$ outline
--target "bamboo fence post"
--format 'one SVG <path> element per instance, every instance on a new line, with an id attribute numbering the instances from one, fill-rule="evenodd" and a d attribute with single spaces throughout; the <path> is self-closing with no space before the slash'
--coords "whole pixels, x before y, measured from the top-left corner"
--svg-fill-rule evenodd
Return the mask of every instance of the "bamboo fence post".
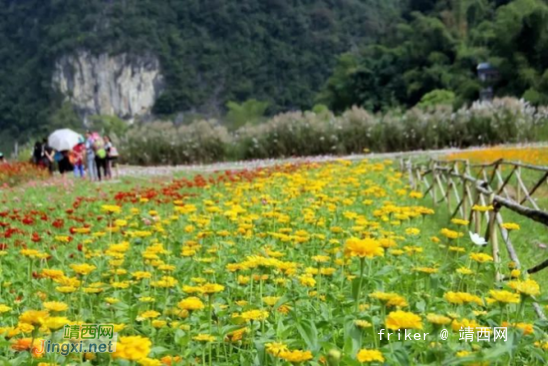
<path id="1" fill-rule="evenodd" d="M 437 182 L 437 175 L 436 164 L 434 160 L 432 160 L 432 168 L 431 166 L 433 179 L 432 182 L 432 186 L 433 196 L 434 206 L 437 206 L 437 193 L 436 186 L 435 186 Z"/>
<path id="2" fill-rule="evenodd" d="M 497 230 L 497 221 L 496 219 L 499 207 L 495 205 L 494 198 L 494 193 L 492 193 L 489 198 L 489 204 L 494 205 L 494 210 L 490 211 L 489 220 L 489 241 L 491 242 L 492 248 L 493 258 L 495 270 L 495 278 L 496 282 L 500 282 L 502 278 L 500 271 L 500 256 L 498 240 Z"/>
<path id="3" fill-rule="evenodd" d="M 517 200 L 515 201 L 520 202 L 521 202 L 521 187 L 518 180 L 516 178 L 516 182 Z M 517 177 L 521 177 L 521 165 L 520 167 L 518 164 L 516 173 Z"/>

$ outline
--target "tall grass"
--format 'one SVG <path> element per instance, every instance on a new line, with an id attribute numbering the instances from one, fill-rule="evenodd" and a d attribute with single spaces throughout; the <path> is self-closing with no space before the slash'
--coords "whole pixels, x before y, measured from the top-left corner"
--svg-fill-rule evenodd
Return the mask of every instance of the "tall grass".
<path id="1" fill-rule="evenodd" d="M 280 114 L 259 125 L 245 126 L 232 132 L 215 120 L 200 120 L 189 125 L 177 126 L 169 122 L 157 122 L 135 126 L 119 141 L 120 151 L 125 162 L 141 165 L 203 163 L 218 161 L 328 154 L 343 154 L 360 153 L 366 149 L 377 152 L 401 151 L 509 143 L 535 141 L 547 131 L 548 109 L 532 107 L 522 100 L 505 98 L 494 100 L 491 104 L 479 103 L 455 111 L 449 106 L 439 106 L 428 109 L 415 108 L 404 112 L 395 110 L 382 114 L 372 114 L 364 109 L 355 107 L 338 116 L 330 112 L 291 112 Z"/>

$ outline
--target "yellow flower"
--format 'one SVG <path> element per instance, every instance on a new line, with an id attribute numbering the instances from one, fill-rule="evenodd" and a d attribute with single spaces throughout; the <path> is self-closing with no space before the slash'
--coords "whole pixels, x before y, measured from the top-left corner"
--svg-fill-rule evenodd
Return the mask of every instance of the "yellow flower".
<path id="1" fill-rule="evenodd" d="M 420 234 L 420 229 L 416 228 L 407 228 L 405 231 L 406 234 L 411 236 L 415 236 Z"/>
<path id="2" fill-rule="evenodd" d="M 113 324 L 114 330 L 114 332 L 118 333 L 121 332 L 124 328 L 125 330 L 126 325 L 123 323 L 119 323 L 121 324 Z"/>
<path id="3" fill-rule="evenodd" d="M 116 205 L 104 205 L 100 208 L 105 212 L 110 214 L 115 213 L 120 213 L 121 211 L 121 207 Z"/>
<path id="4" fill-rule="evenodd" d="M 377 350 L 362 349 L 358 352 L 357 356 L 357 360 L 362 363 L 379 361 L 377 362 L 384 362 L 385 360 L 381 352 Z"/>
<path id="5" fill-rule="evenodd" d="M 392 330 L 405 329 L 422 329 L 422 324 L 420 316 L 409 312 L 399 310 L 389 313 L 385 322 L 387 328 Z"/>
<path id="6" fill-rule="evenodd" d="M 464 350 L 462 350 L 458 352 L 457 351 L 456 356 L 460 358 L 465 357 L 471 354 L 471 352 Z"/>
<path id="7" fill-rule="evenodd" d="M 284 351 L 280 353 L 278 357 L 287 361 L 291 363 L 296 364 L 304 362 L 312 359 L 313 357 L 311 351 L 293 350 L 291 351 Z"/>
<path id="8" fill-rule="evenodd" d="M 160 313 L 156 311 L 152 310 L 148 310 L 150 311 L 146 311 L 138 315 L 142 318 L 147 319 L 151 318 L 155 318 L 161 315 L 160 314 Z"/>
<path id="9" fill-rule="evenodd" d="M 447 301 L 451 303 L 460 305 L 468 303 L 475 303 L 481 306 L 483 303 L 482 299 L 475 295 L 470 294 L 465 292 L 454 292 L 450 291 L 450 292 L 445 293 L 444 297 Z"/>
<path id="10" fill-rule="evenodd" d="M 283 352 L 287 352 L 288 348 L 285 344 L 281 343 L 274 342 L 272 343 L 266 343 L 265 346 L 268 353 L 272 355 L 277 356 Z"/>
<path id="11" fill-rule="evenodd" d="M 151 278 L 153 274 L 147 271 L 137 271 L 132 273 L 132 277 L 137 278 L 135 279 L 140 279 Z"/>
<path id="12" fill-rule="evenodd" d="M 528 279 L 524 281 L 511 281 L 508 283 L 509 287 L 515 290 L 521 294 L 523 295 L 532 296 L 536 296 L 540 294 L 540 288 L 539 284 L 535 281 L 531 279 Z"/>
<path id="13" fill-rule="evenodd" d="M 166 326 L 167 322 L 168 321 L 160 320 L 153 320 L 151 323 L 153 327 L 157 328 L 161 328 Z"/>
<path id="14" fill-rule="evenodd" d="M 459 274 L 466 275 L 470 275 L 474 273 L 475 272 L 466 267 L 461 267 L 455 271 L 459 273 Z"/>
<path id="15" fill-rule="evenodd" d="M 34 310 L 28 310 L 23 313 L 19 316 L 19 320 L 20 322 L 29 324 L 34 325 L 42 325 L 49 316 L 49 314 L 47 310 L 40 310 L 42 311 Z"/>
<path id="16" fill-rule="evenodd" d="M 198 310 L 204 309 L 205 305 L 203 303 L 199 298 L 195 297 L 190 297 L 183 300 L 182 300 L 178 303 L 178 307 L 181 309 L 193 311 Z"/>
<path id="17" fill-rule="evenodd" d="M 446 227 L 439 232 L 447 238 L 450 239 L 456 239 L 463 235 L 461 235 L 459 232 L 447 229 Z"/>
<path id="18" fill-rule="evenodd" d="M 345 255 L 347 256 L 363 258 L 373 258 L 377 256 L 384 256 L 384 250 L 378 241 L 370 238 L 366 238 L 361 240 L 357 238 L 351 238 L 346 241 L 345 246 Z"/>
<path id="19" fill-rule="evenodd" d="M 144 358 L 137 361 L 140 366 L 163 366 L 162 361 L 156 359 L 148 358 Z"/>
<path id="20" fill-rule="evenodd" d="M 487 206 L 475 205 L 472 208 L 472 210 L 480 212 L 484 212 L 491 211 L 495 208 L 491 205 Z"/>
<path id="21" fill-rule="evenodd" d="M 316 282 L 314 278 L 308 275 L 301 275 L 303 276 L 299 276 L 299 280 L 302 285 L 308 287 L 314 287 L 316 284 Z"/>
<path id="22" fill-rule="evenodd" d="M 49 329 L 52 330 L 57 330 L 64 327 L 66 325 L 70 323 L 69 319 L 65 317 L 48 317 L 45 321 L 43 325 Z"/>
<path id="23" fill-rule="evenodd" d="M 266 320 L 270 314 L 266 311 L 262 310 L 251 310 L 249 311 L 244 312 L 238 317 L 240 317 L 247 321 L 251 321 L 255 320 L 262 321 Z"/>
<path id="24" fill-rule="evenodd" d="M 238 329 L 227 334 L 225 338 L 225 341 L 236 342 L 242 340 L 245 333 L 249 331 L 249 329 L 244 327 L 245 328 Z"/>
<path id="25" fill-rule="evenodd" d="M 466 328 L 470 327 L 470 328 L 474 329 L 480 325 L 474 320 L 463 319 L 461 320 L 454 319 L 452 323 L 451 324 L 452 329 L 457 332 L 462 328 Z"/>
<path id="26" fill-rule="evenodd" d="M 200 287 L 201 291 L 205 294 L 211 294 L 223 291 L 225 287 L 221 285 L 212 283 L 206 283 Z"/>
<path id="27" fill-rule="evenodd" d="M 216 339 L 216 337 L 208 334 L 198 334 L 198 335 L 193 337 L 193 341 L 194 340 L 202 342 L 214 342 Z"/>
<path id="28" fill-rule="evenodd" d="M 88 263 L 85 263 L 81 264 L 71 264 L 70 267 L 77 273 L 83 275 L 87 275 L 97 268 L 96 266 L 87 264 Z"/>
<path id="29" fill-rule="evenodd" d="M 1 313 L 10 312 L 8 311 L 12 310 L 12 308 L 4 304 L 0 304 L 0 315 Z"/>
<path id="30" fill-rule="evenodd" d="M 123 227 L 127 226 L 128 223 L 127 220 L 118 219 L 114 221 L 114 225 L 118 227 Z"/>
<path id="31" fill-rule="evenodd" d="M 479 263 L 493 262 L 493 257 L 487 254 L 483 253 L 471 253 L 470 256 L 471 259 Z"/>
<path id="32" fill-rule="evenodd" d="M 520 298 L 519 294 L 514 293 L 504 290 L 492 290 L 489 292 L 491 297 L 495 300 L 501 303 L 518 303 L 520 302 Z"/>
<path id="33" fill-rule="evenodd" d="M 516 230 L 520 230 L 520 226 L 519 225 L 515 223 L 510 223 L 510 222 L 508 223 L 504 223 L 503 222 L 502 227 L 509 231 Z"/>
<path id="34" fill-rule="evenodd" d="M 60 312 L 64 311 L 68 309 L 68 305 L 66 303 L 60 302 L 50 301 L 52 302 L 45 302 L 43 303 L 43 307 L 48 310 L 54 312 Z"/>
<path id="35" fill-rule="evenodd" d="M 428 322 L 438 325 L 443 325 L 451 323 L 451 319 L 442 315 L 434 314 L 428 314 L 427 317 Z"/>
<path id="36" fill-rule="evenodd" d="M 450 221 L 456 225 L 460 225 L 465 226 L 469 224 L 469 221 L 467 220 L 455 218 Z"/>
<path id="37" fill-rule="evenodd" d="M 316 255 L 318 256 L 313 256 L 312 259 L 313 260 L 316 262 L 320 263 L 324 263 L 330 261 L 331 258 L 329 256 L 321 255 Z"/>
<path id="38" fill-rule="evenodd" d="M 149 339 L 141 336 L 131 336 L 127 337 L 120 337 L 117 342 L 116 347 L 116 351 L 111 355 L 115 359 L 121 358 L 126 360 L 135 361 L 146 358 L 150 352 L 152 343 Z"/>
<path id="39" fill-rule="evenodd" d="M 368 296 L 383 301 L 387 307 L 405 307 L 409 306 L 405 298 L 395 293 L 374 292 Z"/>
<path id="40" fill-rule="evenodd" d="M 433 274 L 438 273 L 438 269 L 434 268 L 426 267 L 418 267 L 412 269 L 413 271 L 425 273 L 429 274 Z"/>
<path id="41" fill-rule="evenodd" d="M 369 322 L 364 320 L 355 320 L 354 323 L 356 326 L 363 329 L 364 328 L 368 328 L 372 326 L 373 325 Z"/>
<path id="42" fill-rule="evenodd" d="M 267 297 L 263 297 L 263 299 L 262 299 L 264 303 L 270 306 L 274 306 L 278 301 L 281 297 L 278 297 L 271 296 Z"/>

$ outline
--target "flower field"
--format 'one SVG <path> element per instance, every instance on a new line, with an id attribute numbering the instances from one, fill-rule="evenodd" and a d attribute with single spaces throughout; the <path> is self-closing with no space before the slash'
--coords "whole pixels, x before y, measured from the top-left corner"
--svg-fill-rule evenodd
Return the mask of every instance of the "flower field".
<path id="1" fill-rule="evenodd" d="M 14 162 L 16 163 L 12 163 L 0 164 L 0 188 L 4 188 L 11 187 L 34 180 L 42 179 L 48 176 L 48 172 L 44 169 L 38 168 L 34 165 L 29 163 Z"/>
<path id="2" fill-rule="evenodd" d="M 252 171 L 228 172 L 124 187 L 84 184 L 78 194 L 68 194 L 29 207 L 7 197 L 0 208 L 0 362 L 7 365 L 354 365 L 366 364 L 407 365 L 541 365 L 548 362 L 547 322 L 537 320 L 531 306 L 532 298 L 544 305 L 542 287 L 506 262 L 500 271 L 510 279 L 498 288 L 493 283 L 495 270 L 489 248 L 472 244 L 465 220 L 454 220 L 443 228 L 419 192 L 412 192 L 392 161 L 340 161 L 320 164 L 290 164 Z M 115 353 L 37 353 L 40 341 L 72 342 L 63 338 L 64 325 L 112 324 L 119 337 Z M 507 327 L 507 340 L 496 339 L 495 327 Z"/>
<path id="3" fill-rule="evenodd" d="M 464 150 L 449 154 L 446 158 L 449 160 L 465 159 L 475 163 L 491 163 L 497 160 L 502 159 L 509 161 L 513 161 L 536 165 L 548 165 L 548 147 L 539 147 L 535 146 L 529 147 L 506 147 L 503 146 L 486 149 L 476 150 Z"/>

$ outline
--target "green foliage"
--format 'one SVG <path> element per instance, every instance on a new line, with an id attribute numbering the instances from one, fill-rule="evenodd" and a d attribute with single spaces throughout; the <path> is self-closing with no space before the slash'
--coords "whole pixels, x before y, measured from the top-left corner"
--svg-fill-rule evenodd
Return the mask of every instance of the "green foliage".
<path id="1" fill-rule="evenodd" d="M 119 137 L 123 137 L 128 130 L 129 126 L 125 121 L 115 116 L 96 115 L 90 118 L 91 122 L 91 128 L 94 130 L 99 131 L 103 134 L 109 135 L 113 135 Z"/>
<path id="2" fill-rule="evenodd" d="M 51 115 L 48 125 L 49 128 L 53 130 L 59 129 L 66 128 L 72 129 L 77 131 L 82 130 L 83 126 L 82 120 L 78 116 L 73 107 L 69 102 L 63 102 L 61 106 Z"/>
<path id="3" fill-rule="evenodd" d="M 451 91 L 445 90 L 436 89 L 424 95 L 421 99 L 421 101 L 416 105 L 421 108 L 426 108 L 435 106 L 440 105 L 447 105 L 452 106 L 454 103 L 456 98 L 455 93 Z"/>
<path id="4" fill-rule="evenodd" d="M 455 110 L 449 105 L 432 105 L 429 109 L 414 108 L 402 113 L 396 110 L 385 113 L 373 114 L 362 108 L 355 107 L 336 117 L 330 111 L 314 112 L 290 112 L 277 115 L 262 124 L 245 126 L 231 133 L 222 125 L 215 121 L 196 121 L 189 125 L 176 126 L 168 122 L 158 122 L 131 127 L 126 136 L 118 145 L 122 153 L 122 159 L 130 163 L 146 165 L 200 163 L 218 161 L 317 155 L 362 153 L 365 149 L 375 152 L 385 152 L 463 147 L 506 142 L 527 142 L 543 137 L 548 125 L 548 114 L 545 108 L 535 108 L 522 101 L 507 98 L 494 100 L 492 104 L 477 104 Z"/>
<path id="5" fill-rule="evenodd" d="M 232 128 L 236 129 L 248 124 L 256 124 L 260 122 L 264 116 L 269 104 L 268 102 L 262 102 L 254 99 L 250 99 L 240 104 L 233 102 L 228 102 L 226 106 L 228 110 L 225 118 Z"/>
<path id="6" fill-rule="evenodd" d="M 142 0 L 107 1 L 103 0 L 24 1 L 0 0 L 0 120 L 0 130 L 9 130 L 9 136 L 31 136 L 33 132 L 47 130 L 46 121 L 58 99 L 51 89 L 51 78 L 55 59 L 82 49 L 95 53 L 136 53 L 151 52 L 159 57 L 167 88 L 154 105 L 154 113 L 163 116 L 173 116 L 180 112 L 202 113 L 208 116 L 221 114 L 228 101 L 241 102 L 253 98 L 269 103 L 269 113 L 311 107 L 317 93 L 334 66 L 337 56 L 354 45 L 373 40 L 390 29 L 404 7 L 402 0 L 346 0 L 342 1 L 320 0 L 287 2 L 282 0 L 172 0 L 168 1 Z"/>
<path id="7" fill-rule="evenodd" d="M 312 112 L 316 113 L 317 114 L 327 113 L 329 112 L 329 108 L 326 105 L 322 104 L 317 104 L 312 108 Z"/>
<path id="8" fill-rule="evenodd" d="M 465 0 L 441 1 L 412 1 L 409 10 L 420 10 L 406 14 L 397 29 L 382 40 L 372 45 L 364 45 L 356 51 L 342 56 L 319 96 L 320 100 L 339 113 L 355 105 L 375 111 L 397 106 L 411 107 L 417 104 L 424 95 L 438 89 L 454 92 L 456 105 L 461 105 L 477 100 L 481 86 L 478 82 L 476 68 L 479 63 L 489 61 L 499 69 L 499 79 L 495 86 L 495 93 L 500 96 L 509 95 L 523 97 L 537 105 L 548 102 L 548 84 L 543 76 L 548 67 L 548 29 L 545 25 L 548 20 L 548 5 L 543 0 L 523 0 L 505 1 L 483 0 L 479 1 Z"/>

